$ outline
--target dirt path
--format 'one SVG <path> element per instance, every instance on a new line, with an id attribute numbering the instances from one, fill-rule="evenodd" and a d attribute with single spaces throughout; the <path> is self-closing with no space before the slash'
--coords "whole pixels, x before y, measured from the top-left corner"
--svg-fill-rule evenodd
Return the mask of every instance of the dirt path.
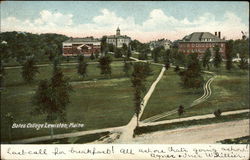
<path id="1" fill-rule="evenodd" d="M 245 119 L 247 120 L 233 121 L 221 123 L 218 123 L 206 125 L 187 127 L 189 128 L 183 128 L 165 131 L 161 131 L 148 134 L 144 134 L 140 136 L 134 138 L 133 141 L 127 142 L 128 143 L 139 143 L 160 144 L 211 144 L 216 143 L 216 142 L 221 140 L 241 137 L 249 135 L 249 119 Z"/>
<path id="2" fill-rule="evenodd" d="M 185 109 L 190 108 L 205 101 L 206 100 L 210 97 L 212 93 L 211 86 L 210 86 L 212 82 L 216 77 L 216 76 L 217 75 L 212 72 L 206 71 L 202 71 L 205 73 L 213 75 L 213 77 L 212 77 L 205 83 L 203 87 L 204 93 L 201 97 L 195 100 Z M 143 123 L 147 123 L 156 121 L 163 118 L 171 115 L 175 113 L 177 113 L 177 109 L 175 109 L 170 111 L 164 112 L 162 113 L 148 118 L 142 121 Z M 160 65 L 157 63 L 153 63 L 151 64 L 156 64 Z M 185 68 L 183 67 L 179 67 L 183 69 Z M 170 67 L 174 67 L 176 66 L 172 66 Z"/>
<path id="3" fill-rule="evenodd" d="M 135 127 L 136 129 L 137 123 L 137 119 L 136 115 L 134 115 L 129 123 L 124 127 L 121 135 L 120 138 L 115 141 L 117 143 L 126 143 L 132 139 L 133 138 L 133 134 Z M 147 93 L 144 97 L 142 102 L 141 105 L 141 111 L 138 117 L 139 117 L 140 120 L 141 115 L 142 116 L 144 109 L 147 104 L 148 101 L 152 94 L 155 89 L 156 86 L 162 77 L 165 71 L 165 67 L 162 67 L 162 69 L 159 75 L 155 81 L 153 83 Z"/>

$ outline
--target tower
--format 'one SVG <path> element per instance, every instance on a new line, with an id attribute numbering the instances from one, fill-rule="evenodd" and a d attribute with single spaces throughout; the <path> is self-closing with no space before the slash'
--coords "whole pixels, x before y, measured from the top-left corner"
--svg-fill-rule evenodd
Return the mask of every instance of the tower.
<path id="1" fill-rule="evenodd" d="M 120 36 L 120 31 L 119 26 L 116 31 L 116 35 L 119 36 Z"/>

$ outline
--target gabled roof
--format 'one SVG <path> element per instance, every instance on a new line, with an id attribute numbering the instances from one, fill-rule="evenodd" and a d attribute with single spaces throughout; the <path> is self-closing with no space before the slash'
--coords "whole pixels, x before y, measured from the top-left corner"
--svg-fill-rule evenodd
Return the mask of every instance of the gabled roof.
<path id="1" fill-rule="evenodd" d="M 206 42 L 205 39 L 211 39 L 211 41 L 207 41 L 209 42 L 225 42 L 225 40 L 221 39 L 218 37 L 208 32 L 195 32 L 191 34 L 184 37 L 180 42 Z"/>
<path id="2" fill-rule="evenodd" d="M 125 35 L 109 35 L 111 36 L 107 36 L 107 38 L 112 38 L 112 39 L 116 38 L 119 39 L 119 38 L 124 39 L 131 39 L 131 38 Z"/>

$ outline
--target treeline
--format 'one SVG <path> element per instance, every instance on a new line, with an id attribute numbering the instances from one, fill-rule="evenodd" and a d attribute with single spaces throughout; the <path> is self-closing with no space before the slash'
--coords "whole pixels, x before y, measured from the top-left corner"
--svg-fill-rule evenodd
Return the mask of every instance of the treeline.
<path id="1" fill-rule="evenodd" d="M 49 60 L 47 59 L 52 60 L 54 57 L 62 54 L 62 42 L 70 38 L 64 35 L 63 35 L 51 33 L 41 34 L 35 34 L 24 32 L 18 32 L 15 31 L 11 32 L 4 32 L 0 34 L 1 50 L 1 60 L 2 60 L 6 63 L 11 60 L 14 60 L 22 64 L 26 59 L 28 57 L 33 56 L 38 60 L 45 60 L 43 59 Z"/>

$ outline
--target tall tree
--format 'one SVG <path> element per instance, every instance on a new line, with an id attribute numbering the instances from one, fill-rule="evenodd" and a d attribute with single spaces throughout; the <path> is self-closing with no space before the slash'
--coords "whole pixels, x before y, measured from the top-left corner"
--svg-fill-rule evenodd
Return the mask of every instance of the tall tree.
<path id="1" fill-rule="evenodd" d="M 104 56 L 99 59 L 99 64 L 98 68 L 99 67 L 101 71 L 100 74 L 103 75 L 111 77 L 112 70 L 111 69 L 111 64 L 112 60 L 110 56 Z"/>
<path id="2" fill-rule="evenodd" d="M 226 68 L 227 70 L 231 70 L 231 69 L 233 66 L 232 60 L 233 48 L 233 40 L 229 40 L 231 41 L 227 41 L 226 46 L 226 55 L 225 53 L 226 59 Z"/>
<path id="3" fill-rule="evenodd" d="M 125 59 L 124 63 L 123 70 L 125 74 L 126 77 L 129 77 L 130 76 L 130 72 L 132 68 L 132 63 L 131 62 L 127 62 Z"/>
<path id="4" fill-rule="evenodd" d="M 78 58 L 78 62 L 77 73 L 81 75 L 83 77 L 85 77 L 87 74 L 87 68 L 88 64 L 84 61 L 84 56 L 82 55 L 81 54 Z"/>
<path id="5" fill-rule="evenodd" d="M 141 62 L 136 62 L 138 63 L 134 63 L 133 68 L 133 72 L 131 78 L 132 85 L 134 89 L 134 98 L 135 112 L 137 119 L 137 125 L 138 127 L 139 119 L 139 115 L 141 111 L 141 104 L 143 97 L 142 99 L 142 95 L 146 88 L 145 87 L 145 83 L 147 75 L 146 74 L 145 63 Z"/>
<path id="6" fill-rule="evenodd" d="M 108 45 L 106 41 L 107 41 L 107 36 L 103 36 L 101 40 L 101 52 L 106 54 L 106 53 L 108 50 Z"/>
<path id="7" fill-rule="evenodd" d="M 170 52 L 171 52 L 169 48 L 167 51 L 166 49 L 166 52 L 163 56 L 164 63 L 166 70 L 167 68 L 167 71 L 170 66 Z"/>
<path id="8" fill-rule="evenodd" d="M 222 59 L 221 55 L 219 51 L 220 49 L 218 45 L 216 45 L 213 49 L 215 53 L 215 56 L 213 62 L 215 67 L 218 68 L 220 67 L 222 60 Z"/>
<path id="9" fill-rule="evenodd" d="M 118 48 L 115 49 L 114 57 L 117 58 L 121 58 L 122 56 L 122 49 Z"/>
<path id="10" fill-rule="evenodd" d="M 204 81 L 202 76 L 201 74 L 201 70 L 198 58 L 198 55 L 195 53 L 191 53 L 193 54 L 188 55 L 188 65 L 186 70 L 179 73 L 181 77 L 182 83 L 185 88 L 198 88 L 202 87 L 203 81 Z"/>
<path id="11" fill-rule="evenodd" d="M 206 68 L 207 66 L 208 71 L 210 69 L 209 64 L 211 56 L 211 52 L 209 48 L 207 48 L 204 55 L 203 54 L 202 61 L 203 67 Z"/>
<path id="12" fill-rule="evenodd" d="M 161 47 L 157 47 L 153 49 L 152 54 L 153 59 L 155 63 L 158 63 L 159 62 L 159 58 L 161 53 L 162 48 Z"/>
<path id="13" fill-rule="evenodd" d="M 95 59 L 95 57 L 93 53 L 91 53 L 90 59 L 93 60 Z"/>
<path id="14" fill-rule="evenodd" d="M 36 74 L 39 73 L 38 68 L 35 64 L 35 59 L 32 57 L 28 57 L 22 68 L 22 76 L 24 80 L 25 81 L 29 83 L 33 81 L 35 77 Z"/>
<path id="15" fill-rule="evenodd" d="M 247 39 L 236 40 L 234 43 L 234 45 L 233 52 L 235 56 L 236 54 L 239 55 L 240 59 L 240 63 L 239 63 L 238 67 L 243 70 L 248 69 L 248 64 L 247 59 L 249 59 L 249 52 L 248 54 L 249 48 L 249 38 L 245 38 Z"/>
<path id="16" fill-rule="evenodd" d="M 60 122 L 66 121 L 66 107 L 70 102 L 70 93 L 72 90 L 72 88 L 68 81 L 64 76 L 60 68 L 57 68 L 53 73 L 53 75 L 50 81 L 46 80 L 44 80 L 40 81 L 37 89 L 34 96 L 32 98 L 32 104 L 37 107 L 35 107 L 33 112 L 31 113 L 38 114 L 45 114 L 46 116 L 46 120 L 50 122 L 55 122 L 59 120 Z M 53 128 L 51 128 L 51 138 L 53 135 Z"/>

